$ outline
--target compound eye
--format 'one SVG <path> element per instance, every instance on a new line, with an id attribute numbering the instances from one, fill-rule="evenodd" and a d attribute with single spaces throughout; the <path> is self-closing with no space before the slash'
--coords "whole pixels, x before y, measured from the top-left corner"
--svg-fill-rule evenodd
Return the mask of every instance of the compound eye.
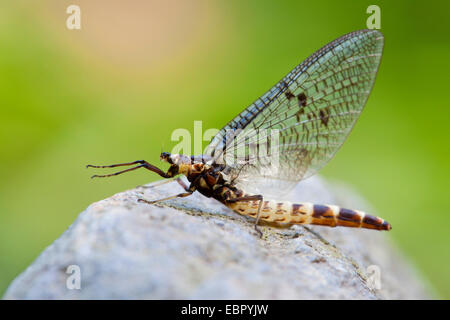
<path id="1" fill-rule="evenodd" d="M 162 160 L 166 160 L 170 157 L 170 153 L 166 152 L 162 152 L 160 156 L 161 161 Z"/>

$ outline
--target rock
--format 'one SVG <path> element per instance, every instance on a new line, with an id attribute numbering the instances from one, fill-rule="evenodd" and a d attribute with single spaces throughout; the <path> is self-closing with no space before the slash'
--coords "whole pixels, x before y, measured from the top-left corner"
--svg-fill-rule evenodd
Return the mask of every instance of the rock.
<path id="1" fill-rule="evenodd" d="M 175 181 L 156 187 L 138 188 L 117 194 L 109 198 L 90 205 L 60 237 L 56 240 L 19 276 L 11 284 L 3 298 L 8 299 L 417 299 L 430 298 L 430 291 L 418 274 L 388 239 L 389 233 L 369 230 L 296 225 L 288 228 L 260 227 L 264 234 L 261 240 L 253 228 L 252 220 L 234 213 L 220 203 L 196 193 L 189 197 L 168 201 L 158 206 L 136 202 L 138 198 L 155 199 L 182 192 L 181 188 Z M 373 212 L 363 201 L 343 187 L 334 188 L 316 176 L 303 182 L 286 198 L 321 203 L 330 203 Z M 73 278 L 80 275 L 80 289 L 73 289 Z M 78 269 L 67 274 L 68 267 L 74 265 Z M 380 289 L 373 284 L 382 284 Z"/>

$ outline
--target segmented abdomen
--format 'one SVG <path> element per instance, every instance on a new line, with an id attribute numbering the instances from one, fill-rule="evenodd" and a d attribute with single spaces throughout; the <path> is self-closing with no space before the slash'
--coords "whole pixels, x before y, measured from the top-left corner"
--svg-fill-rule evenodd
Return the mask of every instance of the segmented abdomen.
<path id="1" fill-rule="evenodd" d="M 384 230 L 390 230 L 392 225 L 380 218 L 366 214 L 361 211 L 342 208 L 334 205 L 321 205 L 309 203 L 300 203 L 296 204 L 289 202 L 278 202 L 273 200 L 263 201 L 261 210 L 260 219 L 265 221 L 295 224 L 307 224 L 320 225 L 334 227 L 338 226 Z M 250 201 L 246 202 L 227 203 L 226 205 L 239 214 L 246 215 L 256 218 L 259 204 L 259 201 Z"/>

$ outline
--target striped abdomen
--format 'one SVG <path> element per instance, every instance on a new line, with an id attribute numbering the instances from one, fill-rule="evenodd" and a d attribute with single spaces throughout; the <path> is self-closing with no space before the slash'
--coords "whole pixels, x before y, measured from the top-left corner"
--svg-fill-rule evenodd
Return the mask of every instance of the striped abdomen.
<path id="1" fill-rule="evenodd" d="M 372 216 L 360 211 L 342 208 L 334 205 L 320 205 L 309 203 L 302 203 L 296 204 L 289 202 L 277 202 L 272 200 L 263 202 L 261 210 L 260 219 L 264 221 L 295 224 L 307 224 L 320 225 L 334 227 L 338 226 L 373 229 L 380 230 L 390 230 L 392 225 L 378 217 Z M 239 214 L 246 215 L 256 218 L 259 204 L 259 201 L 250 201 L 248 202 L 242 202 L 228 203 L 226 205 Z"/>

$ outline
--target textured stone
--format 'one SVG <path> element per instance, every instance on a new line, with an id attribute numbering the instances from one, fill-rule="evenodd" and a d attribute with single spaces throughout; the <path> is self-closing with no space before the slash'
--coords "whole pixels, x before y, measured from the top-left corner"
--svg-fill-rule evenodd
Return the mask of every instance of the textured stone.
<path id="1" fill-rule="evenodd" d="M 429 298 L 429 291 L 421 278 L 390 241 L 388 233 L 369 230 L 312 226 L 292 226 L 288 228 L 260 227 L 265 234 L 261 240 L 254 230 L 252 220 L 234 213 L 220 203 L 196 193 L 187 198 L 172 200 L 157 206 L 136 202 L 141 197 L 152 200 L 182 192 L 181 188 L 175 181 L 161 186 L 129 190 L 90 205 L 61 236 L 50 245 L 9 287 L 3 298 L 8 299 L 392 299 L 414 299 Z M 374 212 L 360 198 L 343 186 L 330 186 L 317 176 L 303 182 L 290 194 L 284 197 L 291 200 L 333 204 Z M 81 273 L 81 289 L 69 290 L 65 284 L 69 276 L 66 272 L 69 265 L 79 265 Z M 381 289 L 370 288 L 367 282 L 370 273 L 367 268 L 373 264 L 380 272 Z"/>

